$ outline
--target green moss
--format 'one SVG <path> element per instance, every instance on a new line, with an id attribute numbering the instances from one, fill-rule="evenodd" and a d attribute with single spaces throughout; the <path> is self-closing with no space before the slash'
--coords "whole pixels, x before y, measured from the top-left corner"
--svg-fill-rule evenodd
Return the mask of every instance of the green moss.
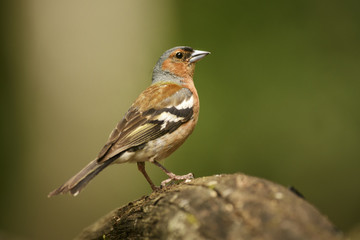
<path id="1" fill-rule="evenodd" d="M 198 220 L 197 219 L 193 214 L 187 214 L 186 218 L 189 223 L 193 225 L 197 225 L 198 224 Z"/>
<path id="2" fill-rule="evenodd" d="M 209 189 L 214 190 L 216 186 L 216 184 L 210 184 L 212 185 L 208 185 L 208 187 Z"/>

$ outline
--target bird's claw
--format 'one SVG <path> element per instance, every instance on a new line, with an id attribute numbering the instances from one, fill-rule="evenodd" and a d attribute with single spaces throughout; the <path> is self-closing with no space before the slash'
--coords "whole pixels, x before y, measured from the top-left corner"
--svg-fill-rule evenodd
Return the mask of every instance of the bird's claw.
<path id="1" fill-rule="evenodd" d="M 188 181 L 186 180 L 194 179 L 194 175 L 191 173 L 189 173 L 185 175 L 179 175 L 181 176 L 177 175 L 171 176 L 171 177 L 161 182 L 161 188 L 163 188 L 167 186 L 167 185 L 173 181 L 179 181 L 183 180 Z"/>

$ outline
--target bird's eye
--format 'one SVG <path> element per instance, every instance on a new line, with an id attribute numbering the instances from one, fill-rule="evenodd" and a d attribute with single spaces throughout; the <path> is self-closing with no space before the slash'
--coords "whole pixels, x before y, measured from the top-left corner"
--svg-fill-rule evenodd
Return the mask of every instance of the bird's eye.
<path id="1" fill-rule="evenodd" d="M 175 58 L 181 59 L 183 57 L 183 53 L 181 52 L 177 52 L 175 56 L 177 57 Z"/>

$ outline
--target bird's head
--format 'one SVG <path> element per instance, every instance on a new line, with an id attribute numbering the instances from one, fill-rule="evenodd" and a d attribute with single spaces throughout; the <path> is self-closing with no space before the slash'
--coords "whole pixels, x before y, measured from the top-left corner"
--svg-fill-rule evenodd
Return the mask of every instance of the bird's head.
<path id="1" fill-rule="evenodd" d="M 164 80 L 169 81 L 169 79 L 174 79 L 174 81 L 180 81 L 185 78 L 192 78 L 194 71 L 195 67 L 195 63 L 210 53 L 211 52 L 205 51 L 195 50 L 190 47 L 184 46 L 178 46 L 180 47 L 175 47 L 164 52 L 158 61 L 154 68 L 153 73 L 153 82 L 164 81 Z"/>

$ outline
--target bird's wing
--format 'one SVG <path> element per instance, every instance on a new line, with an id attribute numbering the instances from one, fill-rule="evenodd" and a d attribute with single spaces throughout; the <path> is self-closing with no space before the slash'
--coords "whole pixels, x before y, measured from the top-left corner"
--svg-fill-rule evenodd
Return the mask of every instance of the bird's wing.
<path id="1" fill-rule="evenodd" d="M 184 123 L 190 120 L 193 116 L 193 96 L 190 90 L 169 82 L 168 84 L 156 84 L 151 86 L 142 93 L 130 108 L 123 119 L 119 123 L 110 135 L 108 141 L 100 152 L 97 158 L 98 163 L 103 162 L 118 155 L 124 151 L 130 148 L 142 145 L 161 136 L 174 131 Z"/>

